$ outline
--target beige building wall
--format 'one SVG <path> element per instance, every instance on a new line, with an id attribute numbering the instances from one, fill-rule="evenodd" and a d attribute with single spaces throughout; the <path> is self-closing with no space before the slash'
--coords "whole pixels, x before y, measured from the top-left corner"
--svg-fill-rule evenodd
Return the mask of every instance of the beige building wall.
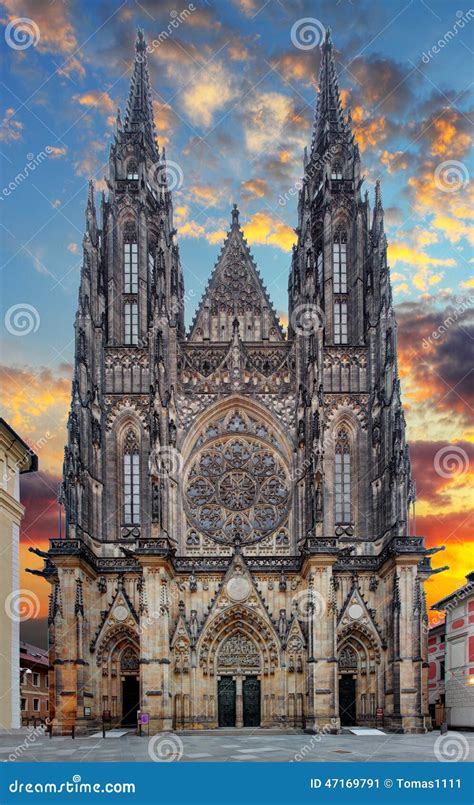
<path id="1" fill-rule="evenodd" d="M 20 631 L 20 597 L 19 542 L 21 521 L 25 510 L 20 501 L 20 474 L 37 469 L 37 457 L 5 421 L 0 418 L 0 586 L 1 594 L 0 617 L 0 633 L 2 637 L 0 653 L 0 728 L 8 729 L 21 727 L 19 653 Z"/>

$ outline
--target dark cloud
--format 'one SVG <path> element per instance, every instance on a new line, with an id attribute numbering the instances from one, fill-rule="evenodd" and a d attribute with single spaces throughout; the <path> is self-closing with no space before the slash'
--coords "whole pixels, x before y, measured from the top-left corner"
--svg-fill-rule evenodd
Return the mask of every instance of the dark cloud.
<path id="1" fill-rule="evenodd" d="M 407 362 L 418 387 L 423 387 L 430 390 L 433 404 L 447 412 L 455 411 L 464 417 L 467 425 L 472 424 L 472 412 L 474 405 L 474 373 L 472 367 L 474 336 L 474 310 L 472 306 L 472 300 L 466 292 L 464 296 L 451 300 L 445 308 L 437 309 L 432 302 L 408 302 L 397 306 L 398 342 L 402 360 Z"/>
<path id="2" fill-rule="evenodd" d="M 21 476 L 21 501 L 26 509 L 21 528 L 21 536 L 22 540 L 33 545 L 47 541 L 51 537 L 58 536 L 59 522 L 59 509 L 57 501 L 57 496 L 60 478 L 41 471 Z"/>
<path id="3" fill-rule="evenodd" d="M 454 479 L 461 480 L 470 467 L 474 467 L 474 444 L 464 441 L 455 442 L 437 441 L 416 441 L 410 443 L 410 457 L 412 465 L 413 474 L 417 484 L 417 499 L 438 506 L 448 505 L 451 499 L 449 487 Z"/>

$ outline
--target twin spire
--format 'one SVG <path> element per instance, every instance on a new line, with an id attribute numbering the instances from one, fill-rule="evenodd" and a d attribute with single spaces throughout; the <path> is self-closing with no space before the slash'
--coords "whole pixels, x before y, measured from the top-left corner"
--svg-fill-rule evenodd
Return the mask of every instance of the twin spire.
<path id="1" fill-rule="evenodd" d="M 347 125 L 350 125 L 350 112 L 348 116 L 348 124 L 346 124 L 341 103 L 334 56 L 334 48 L 328 27 L 321 49 L 321 61 L 319 75 L 319 91 L 316 108 L 312 145 L 312 151 L 318 148 L 326 132 L 344 134 L 347 130 Z"/>
<path id="2" fill-rule="evenodd" d="M 128 133 L 143 132 L 145 143 L 151 150 L 155 157 L 159 153 L 156 141 L 156 132 L 154 121 L 152 96 L 147 58 L 147 47 L 143 31 L 138 29 L 135 47 L 135 56 L 133 73 L 131 77 L 129 95 L 127 103 L 124 121 L 122 125 L 119 109 L 117 121 L 118 128 Z"/>

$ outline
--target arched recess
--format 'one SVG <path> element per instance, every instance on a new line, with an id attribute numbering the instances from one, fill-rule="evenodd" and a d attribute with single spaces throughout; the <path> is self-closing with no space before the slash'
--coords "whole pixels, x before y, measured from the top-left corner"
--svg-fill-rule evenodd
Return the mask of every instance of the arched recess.
<path id="1" fill-rule="evenodd" d="M 362 624 L 352 624 L 339 632 L 337 639 L 338 674 L 339 686 L 339 711 L 342 725 L 375 723 L 376 708 L 383 705 L 383 688 L 384 680 L 383 675 L 382 648 L 380 638 L 368 627 Z"/>
<path id="2" fill-rule="evenodd" d="M 204 677 L 203 689 L 210 698 L 217 703 L 217 709 L 214 715 L 217 722 L 223 726 L 251 726 L 268 725 L 275 716 L 274 710 L 269 711 L 265 703 L 275 701 L 276 680 L 274 675 L 279 665 L 278 639 L 271 624 L 253 608 L 242 604 L 236 604 L 221 611 L 208 623 L 197 644 L 198 665 Z M 221 718 L 221 692 L 227 690 L 229 685 L 234 685 L 235 707 L 235 724 L 223 722 Z M 199 704 L 205 709 L 205 700 Z M 249 690 L 253 690 L 253 696 L 249 697 Z"/>
<path id="3" fill-rule="evenodd" d="M 239 395 L 235 395 L 212 406 L 198 417 L 179 448 L 184 465 L 179 480 L 181 490 L 180 504 L 176 509 L 176 520 L 181 521 L 182 551 L 200 553 L 205 540 L 210 539 L 228 551 L 236 533 L 242 545 L 260 544 L 268 551 L 290 551 L 293 528 L 294 459 L 291 445 L 281 425 L 269 410 L 254 401 Z M 250 448 L 250 458 L 247 464 L 240 467 L 241 481 L 249 487 L 242 491 L 242 502 L 246 493 L 253 501 L 234 507 L 227 503 L 228 493 L 225 489 L 226 479 L 232 484 L 238 467 L 234 465 L 234 455 L 227 459 L 225 445 L 233 445 L 234 441 Z M 197 515 L 190 500 L 200 500 L 201 493 L 209 498 L 196 506 L 206 507 L 219 525 L 204 527 L 201 512 Z M 213 456 L 222 463 L 222 473 L 208 471 L 213 476 L 207 479 L 208 470 L 196 469 L 205 452 L 206 462 Z M 201 488 L 190 491 L 190 483 L 201 484 Z M 257 471 L 259 460 L 270 462 Z M 266 474 L 270 465 L 275 468 Z"/>
<path id="4" fill-rule="evenodd" d="M 353 536 L 361 538 L 366 537 L 370 532 L 366 487 L 369 483 L 360 483 L 359 478 L 367 479 L 367 433 L 358 414 L 348 406 L 341 406 L 329 414 L 327 422 L 328 426 L 324 463 L 325 475 L 325 500 L 326 526 L 329 533 L 339 536 Z M 346 522 L 346 512 L 341 512 L 337 502 L 336 480 L 340 490 L 341 476 L 347 466 L 347 457 L 350 457 L 350 522 Z M 347 490 L 347 474 L 344 490 Z"/>
<path id="5" fill-rule="evenodd" d="M 147 518 L 143 517 L 143 513 L 147 511 L 147 505 L 149 497 L 148 470 L 149 439 L 147 431 L 136 410 L 130 408 L 126 408 L 117 414 L 107 435 L 109 460 L 107 466 L 109 488 L 115 490 L 115 495 L 108 495 L 105 504 L 109 508 L 103 521 L 108 523 L 109 530 L 107 536 L 108 540 L 114 540 L 127 538 L 136 539 L 140 536 L 145 536 L 143 524 L 147 522 Z M 125 491 L 124 460 L 125 450 L 132 450 L 133 441 L 138 459 L 139 481 L 139 518 L 133 518 L 135 522 L 126 522 L 124 500 Z"/>
<path id="6" fill-rule="evenodd" d="M 237 634 L 242 635 L 258 648 L 261 657 L 260 672 L 265 676 L 273 674 L 278 666 L 279 656 L 277 639 L 271 627 L 260 614 L 250 607 L 243 605 L 235 605 L 224 610 L 214 617 L 206 626 L 197 643 L 198 661 L 205 676 L 215 676 L 218 671 L 218 654 L 222 643 Z"/>
<path id="7" fill-rule="evenodd" d="M 96 705 L 98 709 L 97 716 L 101 717 L 102 711 L 110 711 L 112 717 L 118 724 L 124 716 L 124 706 L 128 707 L 124 701 L 124 687 L 128 679 L 136 680 L 137 696 L 136 706 L 138 703 L 139 649 L 139 638 L 137 634 L 130 626 L 124 624 L 114 626 L 106 632 L 97 649 L 96 662 L 100 672 L 100 679 L 97 692 L 99 697 Z"/>

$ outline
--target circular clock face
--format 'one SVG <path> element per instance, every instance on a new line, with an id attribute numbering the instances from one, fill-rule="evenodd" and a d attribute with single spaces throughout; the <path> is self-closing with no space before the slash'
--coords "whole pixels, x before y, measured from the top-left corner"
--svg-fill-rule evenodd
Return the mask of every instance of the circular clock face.
<path id="1" fill-rule="evenodd" d="M 231 544 L 237 541 L 242 544 L 255 542 L 274 532 L 287 517 L 290 500 L 290 481 L 286 465 L 276 449 L 250 434 L 238 433 L 210 440 L 193 456 L 185 476 L 185 499 L 188 516 L 193 526 L 216 541 Z"/>

